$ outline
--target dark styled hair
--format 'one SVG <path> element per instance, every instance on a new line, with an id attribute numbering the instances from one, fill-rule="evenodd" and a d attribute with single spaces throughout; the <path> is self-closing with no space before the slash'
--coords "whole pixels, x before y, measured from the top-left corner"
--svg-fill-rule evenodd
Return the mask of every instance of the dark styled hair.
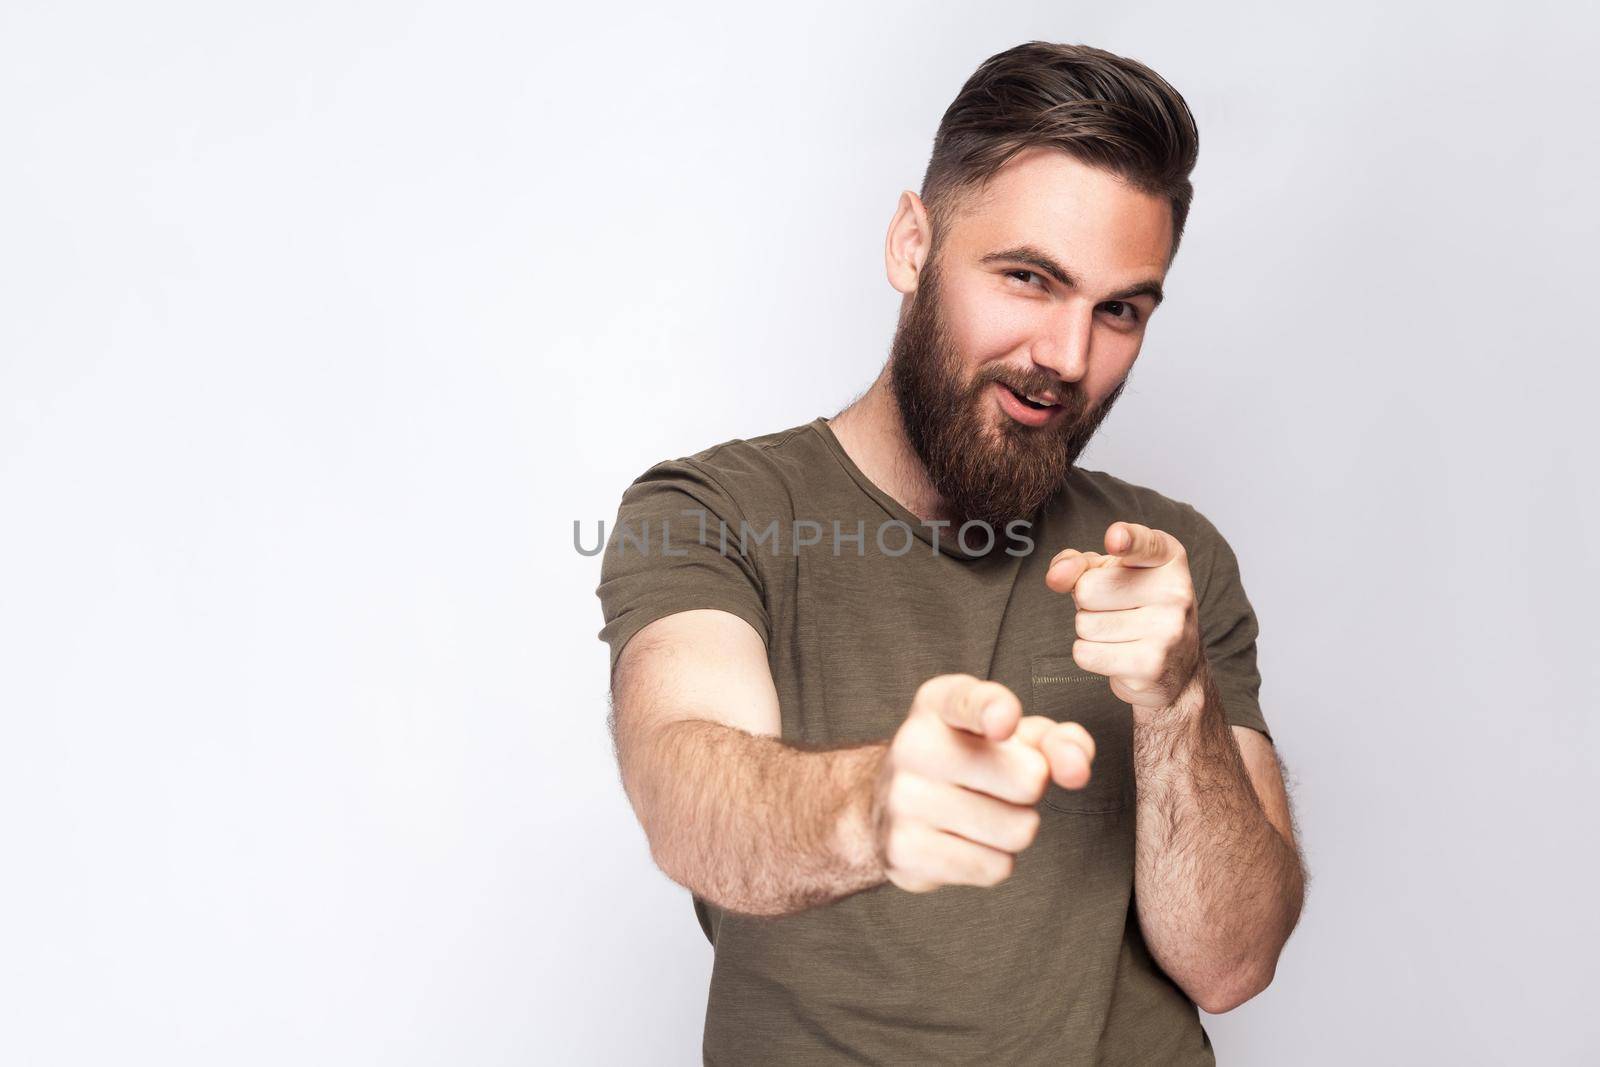
<path id="1" fill-rule="evenodd" d="M 966 82 L 941 119 L 920 195 L 930 215 L 936 246 L 947 223 L 958 215 L 967 196 L 977 191 L 1013 156 L 1031 146 L 1056 148 L 1089 165 L 1110 171 L 1145 193 L 1169 198 L 1172 208 L 1172 255 L 1176 254 L 1194 191 L 1189 177 L 1198 155 L 1198 132 L 1190 110 L 1179 92 L 1144 64 L 1089 46 L 1031 41 L 986 59 Z"/>

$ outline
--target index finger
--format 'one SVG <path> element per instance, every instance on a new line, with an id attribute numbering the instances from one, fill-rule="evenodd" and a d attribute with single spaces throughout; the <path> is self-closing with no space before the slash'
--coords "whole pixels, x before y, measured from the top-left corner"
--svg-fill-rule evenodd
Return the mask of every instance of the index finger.
<path id="1" fill-rule="evenodd" d="M 1107 552 L 1117 556 L 1122 565 L 1136 567 L 1154 567 L 1166 564 L 1181 554 L 1181 545 L 1168 533 L 1131 522 L 1117 522 L 1108 527 L 1105 539 Z"/>

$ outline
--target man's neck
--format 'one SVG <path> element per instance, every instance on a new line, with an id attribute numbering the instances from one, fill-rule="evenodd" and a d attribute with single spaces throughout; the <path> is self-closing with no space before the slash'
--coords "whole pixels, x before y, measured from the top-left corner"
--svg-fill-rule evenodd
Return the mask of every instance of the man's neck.
<path id="1" fill-rule="evenodd" d="M 827 423 L 850 459 L 871 482 L 924 521 L 950 518 L 943 499 L 933 486 L 921 461 L 907 438 L 886 368 L 866 393 Z"/>

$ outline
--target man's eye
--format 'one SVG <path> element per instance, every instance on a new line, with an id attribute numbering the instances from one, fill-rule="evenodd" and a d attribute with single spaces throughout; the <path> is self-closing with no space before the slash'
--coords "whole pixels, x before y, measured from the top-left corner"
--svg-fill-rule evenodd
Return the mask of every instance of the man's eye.
<path id="1" fill-rule="evenodd" d="M 1034 272 L 1022 269 L 1007 271 L 1008 276 L 1017 278 L 1028 286 L 1034 283 L 1029 280 L 1041 277 Z"/>
<path id="2" fill-rule="evenodd" d="M 1102 305 L 1114 317 L 1133 324 L 1139 320 L 1139 313 L 1137 307 L 1124 301 L 1109 301 Z"/>

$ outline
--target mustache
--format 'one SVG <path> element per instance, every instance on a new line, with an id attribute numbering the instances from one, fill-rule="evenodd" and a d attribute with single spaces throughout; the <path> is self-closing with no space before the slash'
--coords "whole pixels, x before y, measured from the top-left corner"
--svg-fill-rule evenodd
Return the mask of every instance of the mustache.
<path id="1" fill-rule="evenodd" d="M 1087 403 L 1080 386 L 1077 382 L 1064 381 L 1048 373 L 1030 374 L 1008 367 L 998 366 L 990 368 L 982 368 L 974 375 L 974 389 L 980 389 L 990 382 L 996 382 L 1022 394 L 1042 395 L 1053 394 L 1061 406 L 1068 411 L 1080 412 L 1086 409 Z"/>

